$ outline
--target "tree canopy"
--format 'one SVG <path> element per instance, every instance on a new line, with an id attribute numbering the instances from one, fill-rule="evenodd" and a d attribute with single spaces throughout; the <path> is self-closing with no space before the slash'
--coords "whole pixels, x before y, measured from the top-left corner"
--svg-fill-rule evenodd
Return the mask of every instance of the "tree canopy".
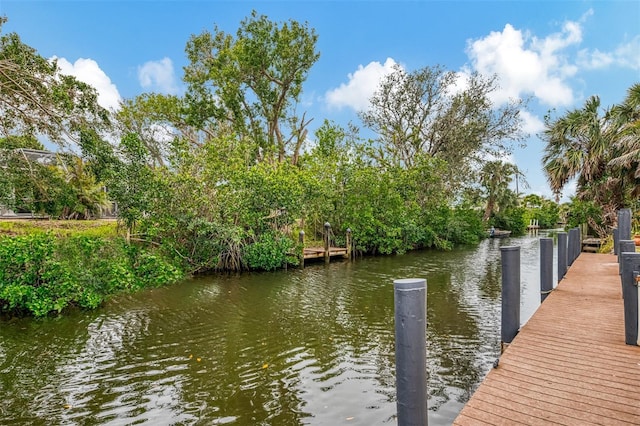
<path id="1" fill-rule="evenodd" d="M 79 130 L 85 127 L 105 126 L 109 121 L 108 112 L 97 104 L 97 92 L 93 87 L 70 76 L 60 73 L 56 60 L 49 60 L 39 55 L 35 49 L 23 43 L 16 33 L 0 35 L 0 134 L 5 137 L 19 135 L 44 135 L 52 141 L 63 145 L 70 139 L 77 139 Z M 7 19 L 0 17 L 0 30 Z"/>
<path id="2" fill-rule="evenodd" d="M 216 27 L 213 33 L 207 31 L 191 37 L 187 44 L 186 51 L 190 63 L 185 69 L 185 80 L 188 84 L 187 100 L 189 120 L 201 129 L 209 132 L 227 123 L 240 135 L 251 139 L 257 146 L 256 158 L 297 163 L 310 120 L 296 109 L 309 70 L 318 59 L 320 54 L 316 51 L 317 34 L 308 25 L 292 20 L 278 24 L 253 11 L 250 17 L 241 22 L 235 36 L 228 34 Z"/>
<path id="3" fill-rule="evenodd" d="M 496 78 L 487 78 L 475 73 L 462 82 L 459 75 L 440 66 L 426 67 L 409 73 L 397 65 L 384 79 L 371 99 L 371 109 L 359 113 L 363 123 L 378 134 L 378 159 L 412 168 L 418 154 L 425 154 L 445 160 L 451 168 L 466 173 L 470 164 L 478 163 L 488 156 L 501 156 L 511 151 L 509 142 L 522 140 L 524 136 L 519 115 L 522 102 L 512 102 L 497 108 L 490 102 L 489 95 L 498 88 Z M 457 86 L 461 83 L 465 86 L 461 91 Z"/>

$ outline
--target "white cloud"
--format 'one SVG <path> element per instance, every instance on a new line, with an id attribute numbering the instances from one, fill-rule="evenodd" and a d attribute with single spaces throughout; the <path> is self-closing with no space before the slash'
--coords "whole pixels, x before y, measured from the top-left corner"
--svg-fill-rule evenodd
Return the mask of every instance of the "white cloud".
<path id="1" fill-rule="evenodd" d="M 522 130 L 530 135 L 534 135 L 540 132 L 545 129 L 544 123 L 538 116 L 534 115 L 529 112 L 525 110 L 520 110 L 519 114 L 523 121 L 523 126 Z"/>
<path id="2" fill-rule="evenodd" d="M 624 68 L 629 68 L 635 70 L 640 70 L 640 36 L 638 36 L 625 43 L 620 44 L 612 52 L 603 52 L 598 49 L 588 50 L 590 49 L 583 49 L 578 52 L 577 64 L 586 69 L 601 69 L 616 66 Z"/>
<path id="3" fill-rule="evenodd" d="M 166 94 L 176 94 L 178 90 L 173 64 L 170 58 L 166 57 L 157 61 L 149 61 L 138 68 L 138 78 L 141 86 L 145 89 L 153 89 Z"/>
<path id="4" fill-rule="evenodd" d="M 629 42 L 621 45 L 617 47 L 614 53 L 615 62 L 620 66 L 630 68 L 636 70 L 640 70 L 640 35 L 634 38 Z"/>
<path id="5" fill-rule="evenodd" d="M 533 95 L 542 103 L 553 106 L 564 106 L 572 104 L 574 95 L 568 80 L 577 73 L 578 68 L 569 62 L 563 53 L 567 48 L 579 44 L 582 40 L 581 24 L 577 22 L 566 22 L 561 31 L 541 39 L 516 29 L 510 24 L 506 24 L 502 32 L 492 32 L 484 38 L 468 41 L 467 52 L 474 69 L 484 75 L 498 75 L 501 88 L 494 93 L 491 100 L 500 105 L 508 100 Z"/>
<path id="6" fill-rule="evenodd" d="M 98 102 L 102 107 L 115 110 L 119 109 L 121 97 L 116 86 L 112 83 L 110 79 L 94 60 L 82 58 L 77 59 L 73 64 L 64 58 L 53 57 L 52 59 L 57 61 L 61 73 L 72 76 L 79 80 L 92 86 L 98 91 Z"/>
<path id="7" fill-rule="evenodd" d="M 359 65 L 357 70 L 352 74 L 348 74 L 348 83 L 343 83 L 337 88 L 328 91 L 325 96 L 326 103 L 331 107 L 337 108 L 348 107 L 358 111 L 366 110 L 369 106 L 369 100 L 377 89 L 382 78 L 393 71 L 393 69 L 397 64 L 395 60 L 391 58 L 387 58 L 384 64 L 376 61 L 370 63 L 365 66 Z"/>
<path id="8" fill-rule="evenodd" d="M 587 49 L 583 49 L 578 52 L 577 62 L 582 68 L 589 69 L 595 69 L 606 68 L 614 62 L 614 56 L 610 53 L 602 52 L 597 49 L 590 51 Z"/>

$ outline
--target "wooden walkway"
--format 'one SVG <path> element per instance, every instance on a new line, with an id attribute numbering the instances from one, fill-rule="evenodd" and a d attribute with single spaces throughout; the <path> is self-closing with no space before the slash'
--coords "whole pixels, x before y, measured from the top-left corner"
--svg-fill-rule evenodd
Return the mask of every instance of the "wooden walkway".
<path id="1" fill-rule="evenodd" d="M 569 425 L 640 425 L 640 347 L 625 345 L 623 308 L 616 256 L 591 253 L 581 253 L 557 288 L 551 293 L 501 356 L 498 367 L 491 370 L 454 422 L 455 425 L 515 425 L 519 424 L 538 425 L 554 424 Z"/>

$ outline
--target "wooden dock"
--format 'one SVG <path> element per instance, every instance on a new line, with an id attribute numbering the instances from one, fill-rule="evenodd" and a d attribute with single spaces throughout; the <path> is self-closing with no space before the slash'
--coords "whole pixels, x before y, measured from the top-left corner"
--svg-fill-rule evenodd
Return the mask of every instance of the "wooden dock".
<path id="1" fill-rule="evenodd" d="M 625 345 L 623 303 L 616 256 L 582 252 L 560 283 L 520 331 L 501 357 L 497 368 L 492 369 L 455 420 L 453 425 L 515 425 L 519 424 L 538 425 L 556 424 L 569 425 L 640 425 L 640 347 Z"/>
<path id="2" fill-rule="evenodd" d="M 600 238 L 596 238 L 590 237 L 591 238 L 586 238 L 582 240 L 582 251 L 585 252 L 592 252 L 596 253 L 599 252 L 602 243 Z"/>
<path id="3" fill-rule="evenodd" d="M 304 254 L 303 252 L 304 259 L 311 259 L 324 258 L 326 252 L 325 248 L 321 247 L 309 247 L 304 249 Z M 342 257 L 348 257 L 348 253 L 347 248 L 339 247 L 329 247 L 329 257 L 341 256 Z"/>

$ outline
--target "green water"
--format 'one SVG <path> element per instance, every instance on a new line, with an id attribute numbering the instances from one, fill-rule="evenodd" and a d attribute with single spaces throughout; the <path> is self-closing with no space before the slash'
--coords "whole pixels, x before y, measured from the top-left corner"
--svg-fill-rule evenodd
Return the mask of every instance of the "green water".
<path id="1" fill-rule="evenodd" d="M 202 277 L 169 287 L 116 298 L 94 312 L 72 312 L 62 317 L 41 320 L 19 319 L 0 323 L 0 424 L 201 425 L 231 424 L 238 425 L 375 425 L 396 424 L 393 307 L 393 278 L 427 277 L 429 424 L 450 424 L 498 356 L 500 335 L 500 245 L 521 245 L 523 286 L 522 321 L 526 321 L 538 304 L 537 238 L 526 237 L 521 239 L 485 240 L 480 246 L 446 252 L 426 251 L 398 256 L 359 259 L 355 262 L 308 265 L 307 269 L 225 276 Z"/>

